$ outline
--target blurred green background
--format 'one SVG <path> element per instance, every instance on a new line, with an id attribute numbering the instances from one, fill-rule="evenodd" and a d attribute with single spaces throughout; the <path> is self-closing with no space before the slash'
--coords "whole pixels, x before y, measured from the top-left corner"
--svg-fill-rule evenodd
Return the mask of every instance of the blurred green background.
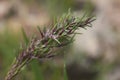
<path id="1" fill-rule="evenodd" d="M 71 9 L 75 16 L 82 16 L 87 9 L 88 12 L 92 10 L 92 13 L 96 15 L 97 20 L 93 23 L 93 28 L 89 28 L 86 30 L 82 30 L 80 31 L 84 34 L 77 36 L 76 35 L 75 41 L 71 50 L 73 50 L 66 53 L 65 52 L 65 56 L 59 54 L 58 56 L 52 59 L 43 61 L 37 61 L 35 60 L 25 66 L 20 73 L 16 76 L 15 80 L 119 80 L 120 78 L 120 64 L 119 60 L 120 54 L 120 43 L 119 39 L 120 39 L 119 35 L 120 31 L 119 26 L 120 26 L 118 17 L 120 16 L 119 13 L 119 7 L 120 1 L 118 0 L 110 0 L 112 1 L 106 0 L 100 0 L 102 1 L 96 0 L 1 0 L 0 3 L 0 80 L 4 80 L 4 78 L 11 65 L 14 58 L 18 55 L 20 46 L 23 44 L 23 35 L 22 37 L 21 27 L 24 29 L 28 37 L 32 36 L 34 32 L 37 36 L 38 34 L 36 26 L 41 26 L 49 24 L 53 18 L 59 16 L 68 11 L 68 9 Z M 61 50 L 60 53 L 62 52 Z"/>

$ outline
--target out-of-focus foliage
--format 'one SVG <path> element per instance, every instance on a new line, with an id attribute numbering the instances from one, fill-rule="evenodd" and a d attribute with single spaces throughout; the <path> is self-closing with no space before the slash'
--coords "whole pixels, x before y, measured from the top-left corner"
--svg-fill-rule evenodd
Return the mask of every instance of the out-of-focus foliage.
<path id="1" fill-rule="evenodd" d="M 4 32 L 0 34 L 0 72 L 1 76 L 0 74 L 0 79 L 3 80 L 3 76 L 4 77 L 7 70 L 8 70 L 8 66 L 10 66 L 10 63 L 11 65 L 13 58 L 17 55 L 16 52 L 17 54 L 17 49 L 19 44 L 20 38 L 20 34 L 18 33 L 19 34 L 14 34 L 13 32 L 6 29 L 5 30 Z"/>
<path id="2" fill-rule="evenodd" d="M 76 53 L 72 53 L 71 51 L 67 57 L 66 71 L 64 66 L 61 65 L 65 62 L 61 60 L 61 55 L 58 57 L 52 60 L 47 60 L 44 62 L 38 62 L 34 61 L 26 66 L 24 66 L 29 68 L 23 68 L 24 70 L 18 75 L 16 80 L 62 80 L 67 79 L 62 77 L 67 76 L 63 74 L 63 73 L 67 71 L 68 80 L 75 80 L 75 78 L 80 78 L 80 80 L 118 80 L 120 72 L 119 66 L 120 62 L 119 63 L 120 51 L 120 45 L 119 40 L 120 42 L 119 33 L 120 35 L 119 28 L 119 15 L 119 4 L 120 4 L 119 0 L 88 0 L 94 3 L 94 6 L 92 3 L 91 6 L 93 6 L 96 11 L 94 11 L 97 16 L 97 21 L 96 19 L 94 26 L 93 24 L 93 28 L 89 29 L 81 35 L 77 37 L 76 41 L 77 45 L 76 49 L 80 50 Z M 1 0 L 0 3 L 0 80 L 4 80 L 5 74 L 8 70 L 14 58 L 14 57 L 18 55 L 17 50 L 18 52 L 17 48 L 21 45 L 22 38 L 21 34 L 21 28 L 19 27 L 23 27 L 28 35 L 31 35 L 32 32 L 35 32 L 35 30 L 30 28 L 32 25 L 32 27 L 46 24 L 50 22 L 49 19 L 50 15 L 52 15 L 52 17 L 59 15 L 63 13 L 70 8 L 74 11 L 76 16 L 81 16 L 81 13 L 84 13 L 83 7 L 87 0 L 12 0 Z M 90 8 L 86 6 L 88 10 Z M 6 28 L 5 30 L 3 29 Z M 9 28 L 10 30 L 7 29 Z M 80 45 L 82 46 L 77 46 Z"/>

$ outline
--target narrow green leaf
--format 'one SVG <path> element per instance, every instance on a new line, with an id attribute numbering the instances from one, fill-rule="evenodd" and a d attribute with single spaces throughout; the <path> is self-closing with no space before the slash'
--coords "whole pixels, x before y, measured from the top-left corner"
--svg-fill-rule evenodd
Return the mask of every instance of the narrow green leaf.
<path id="1" fill-rule="evenodd" d="M 21 28 L 22 33 L 24 41 L 25 41 L 26 45 L 28 45 L 29 41 L 29 40 L 23 28 Z"/>
<path id="2" fill-rule="evenodd" d="M 41 68 L 43 67 L 39 66 L 38 62 L 34 61 L 33 61 L 31 65 L 32 71 L 35 78 L 35 80 L 44 80 L 43 74 L 42 73 L 42 69 Z"/>
<path id="3" fill-rule="evenodd" d="M 66 64 L 64 60 L 64 80 L 68 80 L 68 78 L 66 68 Z"/>

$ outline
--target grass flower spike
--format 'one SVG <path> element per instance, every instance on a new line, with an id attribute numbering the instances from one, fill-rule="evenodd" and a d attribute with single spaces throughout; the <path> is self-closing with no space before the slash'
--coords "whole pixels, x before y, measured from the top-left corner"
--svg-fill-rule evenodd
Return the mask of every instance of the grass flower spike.
<path id="1" fill-rule="evenodd" d="M 21 70 L 26 64 L 31 62 L 34 59 L 40 60 L 43 59 L 48 58 L 48 59 L 55 56 L 56 55 L 58 54 L 54 53 L 59 50 L 61 48 L 68 45 L 69 44 L 73 42 L 75 34 L 77 34 L 76 31 L 77 30 L 81 28 L 91 27 L 91 21 L 92 23 L 95 19 L 92 17 L 85 17 L 85 16 L 81 18 L 75 17 L 70 13 L 66 13 L 68 14 L 65 14 L 61 17 L 58 18 L 55 22 L 55 23 L 41 30 L 39 26 L 38 29 L 40 33 L 41 38 L 33 37 L 29 41 L 27 45 L 21 50 L 16 58 L 13 63 L 12 66 L 8 72 L 5 78 L 5 80 L 12 80 Z"/>

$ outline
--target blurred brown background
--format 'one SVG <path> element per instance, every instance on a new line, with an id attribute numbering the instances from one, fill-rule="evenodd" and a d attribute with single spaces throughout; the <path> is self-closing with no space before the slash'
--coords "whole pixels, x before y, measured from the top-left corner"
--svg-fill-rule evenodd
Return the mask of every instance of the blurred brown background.
<path id="1" fill-rule="evenodd" d="M 83 33 L 82 35 L 78 35 L 75 37 L 75 41 L 73 46 L 72 49 L 74 50 L 67 54 L 66 62 L 67 66 L 66 68 L 68 77 L 68 80 L 120 80 L 120 63 L 119 59 L 120 55 L 120 18 L 119 20 L 120 14 L 120 0 L 0 0 L 0 80 L 5 80 L 3 79 L 13 60 L 17 55 L 17 51 L 19 47 L 22 43 L 22 38 L 21 27 L 24 28 L 24 29 L 28 36 L 30 36 L 34 33 L 38 34 L 37 33 L 37 31 L 36 26 L 45 27 L 43 26 L 49 24 L 54 17 L 59 16 L 68 11 L 70 7 L 75 16 L 82 16 L 87 8 L 88 10 L 92 7 L 93 9 L 92 13 L 94 13 L 96 17 L 96 21 L 93 22 L 93 27 L 86 30 L 82 29 L 79 31 Z M 45 64 L 44 62 L 38 63 L 36 61 L 28 65 L 27 68 L 20 73 L 15 80 L 64 80 L 63 69 L 64 60 L 60 56 L 50 61 L 45 61 Z"/>

